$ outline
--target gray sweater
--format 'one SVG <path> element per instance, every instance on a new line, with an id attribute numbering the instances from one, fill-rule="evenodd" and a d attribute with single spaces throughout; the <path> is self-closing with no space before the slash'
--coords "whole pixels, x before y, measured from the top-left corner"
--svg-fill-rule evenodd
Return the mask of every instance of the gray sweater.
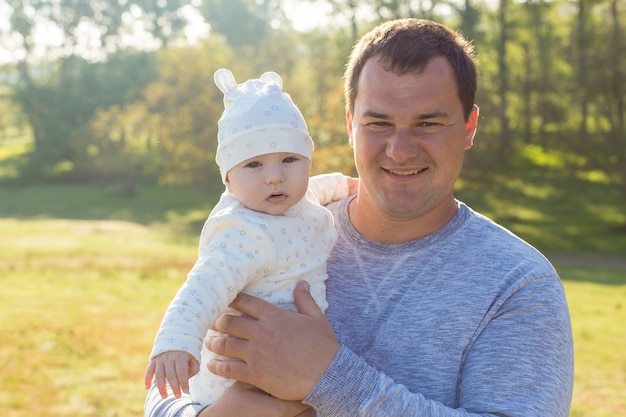
<path id="1" fill-rule="evenodd" d="M 329 307 L 326 313 L 342 346 L 326 373 L 303 402 L 313 406 L 321 417 L 375 416 L 380 417 L 403 416 L 437 417 L 478 416 L 568 417 L 573 385 L 573 345 L 568 308 L 560 279 L 550 263 L 536 250 L 508 231 L 462 204 L 452 221 L 436 232 L 422 239 L 401 244 L 381 244 L 363 239 L 353 228 L 347 217 L 347 199 L 329 207 L 334 214 L 339 237 L 328 264 L 327 296 Z M 146 416 L 159 417 L 192 416 L 195 412 L 188 398 L 162 400 L 151 391 L 146 404 Z"/>

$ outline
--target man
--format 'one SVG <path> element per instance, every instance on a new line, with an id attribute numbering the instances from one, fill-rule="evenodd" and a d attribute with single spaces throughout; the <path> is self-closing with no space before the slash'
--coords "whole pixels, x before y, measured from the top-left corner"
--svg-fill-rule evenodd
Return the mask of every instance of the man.
<path id="1" fill-rule="evenodd" d="M 559 277 L 547 260 L 531 246 L 455 199 L 452 190 L 461 170 L 465 151 L 472 147 L 479 110 L 474 104 L 476 72 L 471 45 L 446 27 L 430 21 L 408 19 L 385 22 L 364 36 L 355 47 L 346 71 L 345 83 L 347 127 L 360 179 L 357 197 L 331 205 L 340 238 L 329 260 L 326 317 L 317 309 L 303 282 L 294 292 L 300 314 L 285 312 L 251 296 L 239 296 L 232 305 L 246 316 L 221 316 L 215 328 L 232 336 L 207 339 L 208 349 L 242 361 L 212 361 L 208 367 L 214 373 L 241 381 L 225 398 L 202 411 L 199 416 L 293 416 L 305 411 L 301 403 L 311 406 L 320 416 L 537 416 L 568 417 L 573 381 L 573 347 L 568 307 Z M 149 395 L 146 413 L 153 416 L 194 415 L 187 399 L 157 401 Z"/>

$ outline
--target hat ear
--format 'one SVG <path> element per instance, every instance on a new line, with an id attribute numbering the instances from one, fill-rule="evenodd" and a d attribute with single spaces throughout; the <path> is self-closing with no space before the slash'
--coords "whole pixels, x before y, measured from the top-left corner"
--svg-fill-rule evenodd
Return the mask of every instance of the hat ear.
<path id="1" fill-rule="evenodd" d="M 231 71 L 226 69 L 222 68 L 216 71 L 214 75 L 214 79 L 215 83 L 221 91 L 225 94 L 237 86 L 235 79 Z"/>
<path id="2" fill-rule="evenodd" d="M 271 72 L 265 72 L 260 78 L 263 82 L 267 83 L 273 81 L 277 83 L 280 87 L 282 91 L 282 80 L 278 73 L 269 71 Z"/>

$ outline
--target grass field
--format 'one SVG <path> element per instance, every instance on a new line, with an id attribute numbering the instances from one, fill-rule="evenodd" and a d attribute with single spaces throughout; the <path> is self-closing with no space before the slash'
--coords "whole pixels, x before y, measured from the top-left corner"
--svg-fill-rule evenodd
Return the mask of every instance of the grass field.
<path id="1" fill-rule="evenodd" d="M 96 187 L 54 186 L 0 187 L 0 355 L 1 371 L 0 409 L 6 417 L 142 416 L 144 393 L 142 378 L 153 337 L 166 306 L 194 261 L 199 228 L 216 196 L 205 190 L 141 188 L 138 197 L 131 199 L 121 196 L 114 185 Z M 556 264 L 563 278 L 571 309 L 575 339 L 576 375 L 571 417 L 626 416 L 626 283 L 626 270 L 611 270 L 599 265 L 593 268 L 574 268 Z M 577 216 L 569 206 L 580 196 L 562 196 L 561 200 L 528 199 L 527 203 L 498 204 L 493 201 L 548 191 L 542 186 L 519 183 L 509 193 L 496 187 L 483 191 L 467 188 L 461 193 L 464 200 L 498 219 L 543 249 L 581 253 L 588 250 L 620 256 L 626 253 L 626 240 L 623 235 L 609 233 L 611 226 L 623 220 L 617 204 L 599 197 L 584 204 L 584 213 L 600 213 L 596 216 Z M 552 224 L 561 211 L 561 224 Z M 602 193 L 591 186 L 587 192 Z"/>
<path id="2" fill-rule="evenodd" d="M 0 280 L 3 289 L 0 295 L 0 332 L 2 341 L 0 345 L 1 377 L 4 389 L 0 391 L 0 402 L 5 416 L 142 416 L 143 396 L 142 376 L 151 342 L 166 304 L 193 261 L 194 247 L 145 226 L 119 221 L 37 220 L 5 220 L 0 220 Z"/>
<path id="3" fill-rule="evenodd" d="M 575 350 L 575 373 L 574 396 L 570 417 L 595 417 L 626 416 L 626 340 L 626 270 L 557 268 L 564 282 L 571 311 Z"/>

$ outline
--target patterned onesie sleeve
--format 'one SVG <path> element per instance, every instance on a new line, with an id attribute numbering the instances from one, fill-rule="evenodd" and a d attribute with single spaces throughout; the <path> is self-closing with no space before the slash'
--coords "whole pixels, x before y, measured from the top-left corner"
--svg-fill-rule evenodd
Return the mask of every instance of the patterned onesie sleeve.
<path id="1" fill-rule="evenodd" d="M 166 351 L 179 350 L 190 352 L 199 362 L 202 342 L 207 330 L 224 311 L 236 296 L 246 285 L 251 277 L 257 276 L 264 271 L 275 257 L 274 246 L 270 241 L 266 232 L 250 223 L 236 224 L 230 212 L 213 214 L 206 222 L 201 235 L 198 259 L 167 310 L 156 338 L 151 358 Z"/>

